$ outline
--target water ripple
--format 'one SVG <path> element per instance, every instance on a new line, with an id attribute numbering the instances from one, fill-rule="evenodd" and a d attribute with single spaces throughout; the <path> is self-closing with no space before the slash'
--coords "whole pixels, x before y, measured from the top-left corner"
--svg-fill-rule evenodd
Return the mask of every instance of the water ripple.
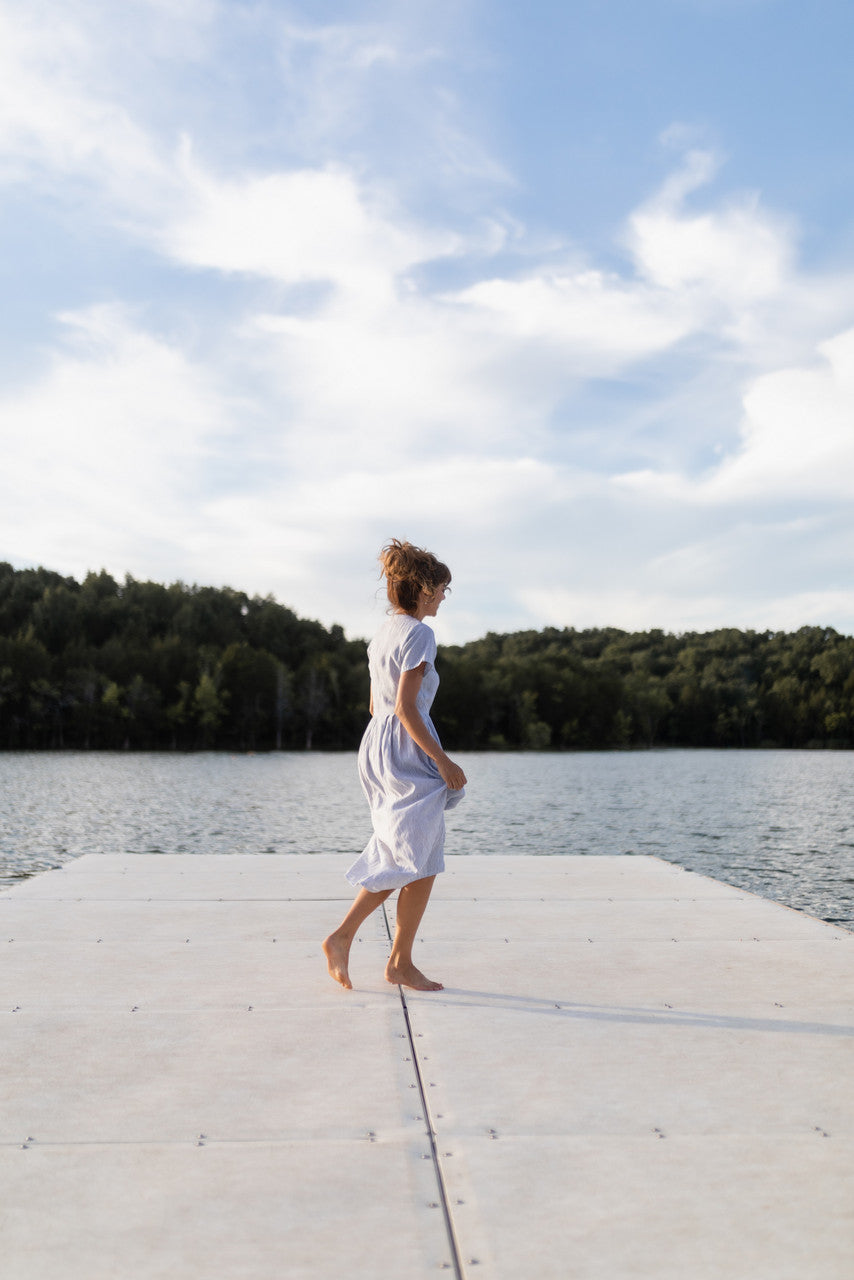
<path id="1" fill-rule="evenodd" d="M 503 853 L 538 855 L 655 853 L 665 859 L 854 929 L 854 846 L 851 819 L 854 808 L 854 753 L 679 751 L 633 753 L 523 754 L 461 753 L 459 757 L 470 779 L 466 802 L 448 818 L 448 854 Z M 343 866 L 358 854 L 371 831 L 352 755 L 284 753 L 256 756 L 81 753 L 0 753 L 0 886 L 56 866 L 83 853 L 341 853 Z"/>

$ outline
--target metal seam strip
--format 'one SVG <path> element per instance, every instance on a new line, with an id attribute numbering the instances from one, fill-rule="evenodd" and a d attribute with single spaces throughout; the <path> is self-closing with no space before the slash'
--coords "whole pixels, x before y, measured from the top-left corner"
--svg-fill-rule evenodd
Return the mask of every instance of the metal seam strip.
<path id="1" fill-rule="evenodd" d="M 451 1257 L 455 1280 L 465 1280 L 460 1251 L 449 1203 L 436 1141 L 436 1132 L 424 1085 L 424 1080 L 415 1044 L 408 1007 L 402 985 L 398 987 L 406 1030 L 411 1052 L 412 1061 L 421 1102 L 425 1124 L 437 1185 L 440 1206 L 442 1210 Z M 385 902 L 381 905 L 389 942 L 393 939 Z"/>

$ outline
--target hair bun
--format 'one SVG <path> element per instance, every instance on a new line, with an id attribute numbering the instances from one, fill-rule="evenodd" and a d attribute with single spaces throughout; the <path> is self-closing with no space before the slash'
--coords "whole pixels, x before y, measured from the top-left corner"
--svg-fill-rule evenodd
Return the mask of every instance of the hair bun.
<path id="1" fill-rule="evenodd" d="M 378 557 L 383 575 L 387 581 L 387 592 L 390 603 L 396 608 L 408 613 L 415 613 L 422 591 L 431 594 L 451 582 L 451 573 L 447 566 L 431 553 L 406 541 L 393 539 L 382 548 Z"/>

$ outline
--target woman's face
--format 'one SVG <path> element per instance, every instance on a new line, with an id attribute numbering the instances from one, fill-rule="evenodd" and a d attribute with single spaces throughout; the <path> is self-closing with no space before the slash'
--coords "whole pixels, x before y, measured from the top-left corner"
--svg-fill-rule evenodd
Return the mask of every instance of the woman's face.
<path id="1" fill-rule="evenodd" d="M 421 594 L 421 617 L 435 617 L 441 604 L 444 601 L 448 588 L 446 583 L 436 589 L 432 594 L 422 591 Z"/>

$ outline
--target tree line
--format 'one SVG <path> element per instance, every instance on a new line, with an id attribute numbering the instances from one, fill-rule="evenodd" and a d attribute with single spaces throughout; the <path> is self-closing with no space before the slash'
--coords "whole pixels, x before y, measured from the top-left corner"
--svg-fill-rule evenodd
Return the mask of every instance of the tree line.
<path id="1" fill-rule="evenodd" d="M 233 589 L 117 580 L 103 570 L 78 581 L 42 568 L 19 570 L 0 562 L 0 749 L 355 749 L 366 724 L 369 689 L 364 640 L 347 640 L 342 628 L 300 618 L 271 596 L 249 596 Z M 721 629 L 706 633 L 626 632 L 614 628 L 556 629 L 498 634 L 439 652 L 441 684 L 433 712 L 448 749 L 602 749 L 661 745 L 737 747 L 850 747 L 854 741 L 854 640 L 828 628 L 806 627 L 792 633 Z"/>

